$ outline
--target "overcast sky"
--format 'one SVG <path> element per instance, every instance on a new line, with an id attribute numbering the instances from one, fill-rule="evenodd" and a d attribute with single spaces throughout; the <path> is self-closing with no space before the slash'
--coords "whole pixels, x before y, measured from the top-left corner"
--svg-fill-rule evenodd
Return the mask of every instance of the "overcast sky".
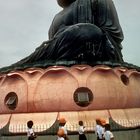
<path id="1" fill-rule="evenodd" d="M 0 67 L 8 66 L 18 61 L 32 53 L 43 41 L 48 40 L 48 30 L 53 18 L 55 14 L 59 12 L 61 9 L 57 4 L 56 0 L 0 0 L 0 61 Z M 140 4 L 140 0 L 114 0 L 115 5 L 119 16 L 120 21 L 124 34 L 123 49 L 122 51 L 125 61 L 136 65 L 140 66 L 140 10 L 139 6 Z"/>

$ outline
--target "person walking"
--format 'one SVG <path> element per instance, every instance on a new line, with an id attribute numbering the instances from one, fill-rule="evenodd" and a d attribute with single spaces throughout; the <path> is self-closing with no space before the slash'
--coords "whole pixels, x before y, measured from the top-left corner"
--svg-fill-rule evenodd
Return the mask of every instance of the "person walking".
<path id="1" fill-rule="evenodd" d="M 60 128 L 57 133 L 57 140 L 65 140 L 64 136 L 65 134 L 64 133 L 64 129 Z"/>
<path id="2" fill-rule="evenodd" d="M 27 128 L 28 126 L 27 133 L 28 140 L 35 140 L 35 139 L 37 136 L 34 131 L 32 127 L 33 127 L 33 121 L 31 120 L 27 122 Z"/>
<path id="3" fill-rule="evenodd" d="M 83 121 L 79 121 L 79 131 L 78 129 L 79 135 L 79 140 L 87 140 L 85 133 L 85 126 L 83 125 Z"/>
<path id="4" fill-rule="evenodd" d="M 99 118 L 96 119 L 95 133 L 95 134 L 97 138 L 97 140 L 103 140 L 104 129 L 103 124 L 103 120 Z"/>
<path id="5" fill-rule="evenodd" d="M 105 132 L 103 136 L 103 140 L 114 140 L 114 136 L 112 132 L 111 133 L 111 128 L 110 124 L 106 124 L 105 127 Z"/>
<path id="6" fill-rule="evenodd" d="M 66 119 L 64 118 L 59 118 L 59 129 L 63 129 L 64 131 L 64 138 L 65 140 L 69 140 L 68 135 L 68 134 L 65 124 L 66 126 Z"/>

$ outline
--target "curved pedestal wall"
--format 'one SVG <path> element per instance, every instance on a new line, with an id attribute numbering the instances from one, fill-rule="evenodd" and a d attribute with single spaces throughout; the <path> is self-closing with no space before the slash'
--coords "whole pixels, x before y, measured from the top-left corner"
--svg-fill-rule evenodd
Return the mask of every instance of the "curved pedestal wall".
<path id="1" fill-rule="evenodd" d="M 26 69 L 23 71 L 16 71 L 5 74 L 0 75 L 0 121 L 0 128 L 4 128 L 8 124 L 9 131 L 13 133 L 24 132 L 26 131 L 26 121 L 33 119 L 35 126 L 40 126 L 48 124 L 38 130 L 36 127 L 36 131 L 43 131 L 50 128 L 56 121 L 60 117 L 65 117 L 67 121 L 68 128 L 72 128 L 69 126 L 77 125 L 79 120 L 83 120 L 86 124 L 90 124 L 95 125 L 95 119 L 98 117 L 106 119 L 107 121 L 110 117 L 118 124 L 125 127 L 135 127 L 140 126 L 140 72 L 133 69 L 128 69 L 123 67 L 119 67 L 111 68 L 105 65 L 101 65 L 93 67 L 86 65 L 77 65 L 70 67 L 56 66 L 52 66 L 45 69 L 37 68 Z M 18 129 L 18 132 L 13 129 L 14 126 L 19 127 L 24 126 L 24 129 Z M 94 127 L 88 127 L 87 130 L 92 130 Z M 72 131 L 77 130 L 76 126 Z"/>

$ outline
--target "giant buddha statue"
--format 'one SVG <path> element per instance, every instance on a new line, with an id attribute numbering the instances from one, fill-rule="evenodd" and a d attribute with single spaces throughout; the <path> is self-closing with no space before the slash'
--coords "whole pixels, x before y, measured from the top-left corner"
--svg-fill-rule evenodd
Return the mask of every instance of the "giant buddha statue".
<path id="1" fill-rule="evenodd" d="M 13 134 L 21 133 L 25 133 L 25 129 L 20 129 L 22 125 L 24 126 L 28 120 L 33 120 L 36 125 L 40 126 L 40 130 L 36 129 L 40 133 L 44 134 L 52 132 L 52 128 L 56 128 L 57 121 L 62 117 L 66 118 L 69 131 L 74 132 L 77 130 L 76 124 L 79 120 L 83 120 L 86 124 L 90 132 L 94 131 L 93 128 L 96 118 L 103 118 L 110 123 L 112 122 L 114 131 L 134 129 L 140 127 L 140 67 L 124 62 L 123 57 L 121 52 L 122 48 L 123 34 L 119 21 L 115 6 L 112 0 L 57 0 L 58 5 L 62 7 L 62 9 L 59 13 L 55 15 L 49 30 L 49 39 L 41 44 L 32 54 L 10 66 L 0 69 L 0 92 L 1 96 L 0 107 L 1 107 L 0 114 L 0 123 L 3 134 L 9 134 L 9 132 Z M 121 134 L 117 134 L 119 139 Z M 17 130 L 13 129 L 16 125 Z M 122 135 L 123 139 L 127 136 Z M 136 140 L 134 138 L 130 137 L 130 139 Z M 88 125 L 92 123 L 92 127 Z M 49 124 L 44 126 L 44 123 Z"/>
<path id="2" fill-rule="evenodd" d="M 45 61 L 52 61 L 50 60 L 57 61 L 64 60 L 69 61 L 74 60 L 92 62 L 100 61 L 104 61 L 123 62 L 122 54 L 121 51 L 122 47 L 121 43 L 123 39 L 123 34 L 118 18 L 117 13 L 112 0 L 57 0 L 58 4 L 63 7 L 63 10 L 58 13 L 54 18 L 50 27 L 49 32 L 49 40 L 42 43 L 32 54 L 13 65 L 18 67 L 18 65 L 31 63 Z"/>

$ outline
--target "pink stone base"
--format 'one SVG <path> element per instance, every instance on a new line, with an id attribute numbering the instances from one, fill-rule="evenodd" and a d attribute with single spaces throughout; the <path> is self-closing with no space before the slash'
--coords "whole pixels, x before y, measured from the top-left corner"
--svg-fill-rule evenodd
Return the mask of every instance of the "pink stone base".
<path id="1" fill-rule="evenodd" d="M 115 122 L 124 126 L 133 127 L 140 125 L 140 84 L 140 73 L 133 69 L 129 70 L 125 68 L 120 67 L 112 68 L 103 65 L 99 66 L 93 67 L 86 65 L 74 65 L 76 66 L 69 67 L 57 66 L 49 67 L 46 69 L 37 68 L 27 69 L 23 71 L 16 71 L 5 74 L 0 74 L 0 98 L 1 96 L 0 105 L 0 124 L 1 128 L 5 126 L 9 120 L 10 124 L 9 131 L 13 132 L 15 131 L 11 128 L 16 125 L 26 125 L 26 122 L 31 119 L 34 121 L 35 125 L 39 125 L 48 124 L 44 129 L 48 129 L 59 117 L 64 116 L 67 120 L 67 125 L 77 124 L 78 120 L 82 120 L 86 123 L 95 123 L 95 118 L 100 117 L 108 120 L 109 117 L 112 117 Z M 88 106 L 84 107 L 79 106 L 75 103 L 74 98 L 74 93 L 79 87 L 84 87 L 90 89 L 93 94 L 93 99 Z M 6 96 L 11 92 L 17 93 L 18 101 L 16 108 L 13 110 L 9 109 L 6 104 Z M 119 120 L 124 120 L 129 123 L 123 123 Z M 122 81 L 122 77 L 125 76 L 125 77 Z M 26 131 L 23 128 L 22 132 Z M 92 130 L 93 128 L 87 128 Z"/>

